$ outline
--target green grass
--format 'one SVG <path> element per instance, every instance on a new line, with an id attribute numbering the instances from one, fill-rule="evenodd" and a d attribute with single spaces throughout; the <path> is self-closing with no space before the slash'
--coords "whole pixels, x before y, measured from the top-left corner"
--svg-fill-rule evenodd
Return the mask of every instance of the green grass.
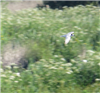
<path id="1" fill-rule="evenodd" d="M 13 43 L 14 46 L 19 45 L 26 48 L 28 50 L 27 51 L 25 55 L 25 59 L 28 60 L 29 64 L 27 69 L 23 69 L 23 67 L 20 71 L 18 67 L 14 67 L 12 71 L 10 67 L 9 67 L 5 70 L 4 71 L 1 67 L 1 92 L 4 93 L 99 93 L 100 91 L 99 86 L 100 88 L 100 32 L 100 20 L 99 16 L 100 16 L 99 12 L 100 12 L 99 8 L 91 5 L 83 6 L 79 5 L 81 6 L 71 7 L 68 8 L 66 7 L 65 6 L 63 10 L 61 10 L 56 9 L 54 10 L 47 8 L 40 9 L 36 8 L 32 9 L 27 9 L 19 11 L 12 13 L 5 8 L 2 8 L 2 12 L 1 19 L 2 20 L 1 25 L 2 29 L 1 33 L 2 53 L 3 53 L 5 49 L 5 45 L 9 43 Z M 72 37 L 71 41 L 65 47 L 64 43 L 64 39 L 66 38 L 60 37 L 60 36 L 72 31 L 76 32 L 75 33 L 75 37 Z"/>

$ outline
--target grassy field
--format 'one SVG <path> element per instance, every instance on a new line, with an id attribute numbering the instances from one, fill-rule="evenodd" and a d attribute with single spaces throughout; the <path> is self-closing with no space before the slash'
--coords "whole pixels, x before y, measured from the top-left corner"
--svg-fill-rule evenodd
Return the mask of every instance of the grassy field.
<path id="1" fill-rule="evenodd" d="M 27 69 L 21 68 L 19 70 L 19 66 L 15 66 L 11 70 L 11 66 L 6 64 L 7 68 L 4 70 L 2 66 L 4 63 L 4 61 L 1 62 L 1 92 L 4 93 L 100 93 L 100 13 L 100 9 L 97 7 L 89 5 L 85 6 L 84 6 L 78 5 L 80 6 L 72 7 L 64 7 L 62 11 L 57 9 L 53 10 L 48 8 L 37 9 L 39 8 L 20 10 L 22 11 L 13 12 L 13 13 L 9 11 L 5 8 L 2 8 L 1 23 L 1 42 L 2 56 L 6 56 L 4 54 L 4 50 L 10 52 L 8 53 L 12 53 L 9 49 L 5 49 L 7 44 L 13 44 L 12 48 L 16 46 L 20 46 L 26 50 L 25 54 L 23 58 L 28 61 L 28 65 Z M 66 39 L 60 36 L 72 31 L 74 31 L 75 36 L 74 36 L 68 44 L 69 45 L 64 45 L 64 39 Z M 13 54 L 11 55 L 6 55 L 9 60 L 13 57 Z M 22 49 L 21 48 L 20 53 L 22 53 Z M 17 53 L 16 51 L 15 54 Z"/>

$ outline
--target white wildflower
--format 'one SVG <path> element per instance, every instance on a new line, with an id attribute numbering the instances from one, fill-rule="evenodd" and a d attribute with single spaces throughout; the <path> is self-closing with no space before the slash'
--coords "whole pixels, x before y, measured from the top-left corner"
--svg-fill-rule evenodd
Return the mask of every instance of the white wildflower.
<path id="1" fill-rule="evenodd" d="M 4 69 L 0 68 L 0 72 L 3 72 L 3 70 Z"/>
<path id="2" fill-rule="evenodd" d="M 58 55 L 54 55 L 54 57 L 58 57 Z"/>
<path id="3" fill-rule="evenodd" d="M 1 77 L 6 77 L 6 75 L 2 74 Z"/>
<path id="4" fill-rule="evenodd" d="M 11 66 L 6 66 L 6 68 L 11 69 Z"/>
<path id="5" fill-rule="evenodd" d="M 85 63 L 87 63 L 87 60 L 81 60 Z"/>
<path id="6" fill-rule="evenodd" d="M 73 73 L 72 69 L 71 71 L 70 69 L 69 71 L 65 73 L 69 74 Z"/>
<path id="7" fill-rule="evenodd" d="M 20 73 L 14 73 L 19 77 L 20 77 Z"/>
<path id="8" fill-rule="evenodd" d="M 49 65 L 44 65 L 44 67 L 49 67 Z"/>
<path id="9" fill-rule="evenodd" d="M 72 66 L 72 64 L 70 63 L 65 63 L 67 64 L 62 64 L 62 66 Z"/>
<path id="10" fill-rule="evenodd" d="M 10 79 L 14 79 L 15 77 L 14 76 L 10 76 Z"/>
<path id="11" fill-rule="evenodd" d="M 66 63 L 67 66 L 72 66 L 72 64 L 70 63 Z"/>
<path id="12" fill-rule="evenodd" d="M 100 79 L 98 78 L 96 79 L 94 80 L 96 81 L 100 81 Z"/>
<path id="13" fill-rule="evenodd" d="M 18 81 L 13 81 L 16 83 L 18 83 Z"/>
<path id="14" fill-rule="evenodd" d="M 100 66 L 100 63 L 97 64 Z"/>
<path id="15" fill-rule="evenodd" d="M 49 69 L 58 69 L 56 67 L 52 67 Z"/>
<path id="16" fill-rule="evenodd" d="M 61 58 L 62 61 L 65 61 L 65 58 Z"/>
<path id="17" fill-rule="evenodd" d="M 17 65 L 15 63 L 11 63 L 12 66 Z"/>
<path id="18" fill-rule="evenodd" d="M 19 68 L 17 67 L 19 66 L 14 66 L 15 69 Z"/>
<path id="19" fill-rule="evenodd" d="M 87 50 L 87 52 L 91 55 L 93 55 L 95 52 L 91 50 Z"/>
<path id="20" fill-rule="evenodd" d="M 73 60 L 75 59 L 71 59 L 71 63 L 72 61 L 73 63 L 77 61 Z"/>

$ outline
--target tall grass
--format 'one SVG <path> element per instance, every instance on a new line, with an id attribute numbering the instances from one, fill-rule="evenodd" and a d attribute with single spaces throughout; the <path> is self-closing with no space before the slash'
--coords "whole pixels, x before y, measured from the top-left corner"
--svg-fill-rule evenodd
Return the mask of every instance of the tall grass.
<path id="1" fill-rule="evenodd" d="M 25 56 L 26 60 L 28 60 L 29 64 L 27 69 L 23 69 L 20 72 L 18 67 L 14 67 L 12 71 L 10 66 L 4 71 L 1 67 L 1 83 L 2 87 L 1 89 L 2 93 L 15 93 L 13 92 L 22 93 L 92 93 L 96 93 L 100 92 L 99 88 L 100 86 L 100 52 L 99 54 L 100 48 L 100 30 L 99 21 L 100 23 L 99 13 L 100 11 L 98 7 L 92 6 L 90 5 L 84 6 L 78 5 L 80 6 L 72 7 L 68 7 L 70 8 L 64 7 L 62 11 L 57 9 L 53 10 L 48 8 L 37 9 L 39 8 L 29 9 L 27 9 L 19 11 L 12 13 L 3 7 L 1 19 L 2 21 L 1 25 L 2 29 L 1 33 L 2 45 L 2 53 L 7 43 L 11 43 L 16 46 L 16 44 L 27 48 L 27 52 Z M 76 32 L 75 33 L 75 37 L 72 37 L 71 41 L 65 47 L 64 42 L 64 38 L 60 37 L 60 36 L 72 31 Z"/>

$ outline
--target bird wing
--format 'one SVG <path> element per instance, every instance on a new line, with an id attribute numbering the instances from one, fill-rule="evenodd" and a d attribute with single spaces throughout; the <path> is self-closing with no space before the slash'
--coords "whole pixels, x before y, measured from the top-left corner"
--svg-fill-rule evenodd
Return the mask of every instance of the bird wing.
<path id="1" fill-rule="evenodd" d="M 70 37 L 67 37 L 65 40 L 65 44 L 66 44 L 70 41 Z"/>
<path id="2" fill-rule="evenodd" d="M 62 35 L 61 37 L 66 37 L 66 35 Z"/>

